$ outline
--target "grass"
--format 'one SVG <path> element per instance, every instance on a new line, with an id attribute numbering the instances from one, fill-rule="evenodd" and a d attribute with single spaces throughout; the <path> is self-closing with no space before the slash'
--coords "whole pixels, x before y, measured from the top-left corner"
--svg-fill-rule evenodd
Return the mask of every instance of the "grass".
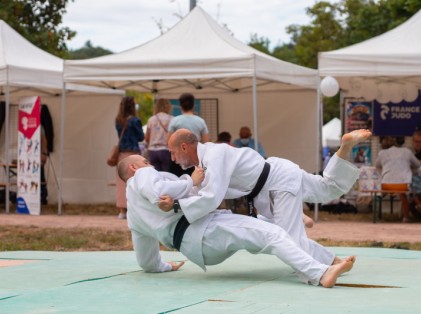
<path id="1" fill-rule="evenodd" d="M 110 231 L 97 228 L 75 228 L 69 229 L 45 228 L 41 228 L 33 226 L 24 228 L 17 226 L 2 226 L 0 229 L 0 251 L 17 251 L 24 250 L 47 251 L 107 251 L 132 250 L 131 236 L 129 231 L 124 232 L 118 231 Z"/>
<path id="2" fill-rule="evenodd" d="M 38 250 L 53 251 L 109 251 L 132 250 L 132 245 L 130 233 L 128 230 L 124 232 L 111 230 L 106 230 L 99 228 L 74 228 L 70 229 L 44 228 L 33 226 L 24 228 L 17 226 L 0 226 L 0 251 Z M 317 239 L 318 242 L 325 246 L 354 247 L 374 247 L 393 248 L 415 250 L 421 250 L 421 243 L 411 243 L 364 241 L 366 242 L 352 241 L 335 241 L 328 239 Z M 67 215 L 117 215 L 118 212 L 114 205 L 110 204 L 80 205 L 76 205 L 64 204 L 62 210 Z M 319 221 L 363 221 L 372 222 L 372 217 L 371 213 L 346 214 L 332 214 L 325 212 L 319 212 Z M 53 205 L 42 206 L 42 214 L 57 214 L 57 207 Z M 382 221 L 391 222 L 400 222 L 398 214 L 385 214 Z M 308 215 L 313 216 L 313 212 L 306 212 Z M 14 208 L 11 208 L 11 212 L 14 212 Z"/>

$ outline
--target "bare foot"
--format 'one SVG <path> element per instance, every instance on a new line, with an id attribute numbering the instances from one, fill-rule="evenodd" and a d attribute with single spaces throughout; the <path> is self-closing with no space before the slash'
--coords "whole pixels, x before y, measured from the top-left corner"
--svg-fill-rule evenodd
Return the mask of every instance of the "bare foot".
<path id="1" fill-rule="evenodd" d="M 308 216 L 304 214 L 303 215 L 303 222 L 306 228 L 312 228 L 314 223 L 313 219 Z"/>
<path id="2" fill-rule="evenodd" d="M 347 159 L 349 153 L 351 153 L 352 147 L 366 140 L 371 137 L 372 134 L 370 130 L 366 129 L 358 129 L 360 130 L 355 130 L 351 132 L 344 134 L 342 137 L 341 147 L 339 149 L 336 154 L 341 158 L 343 159 Z"/>
<path id="3" fill-rule="evenodd" d="M 323 275 L 320 280 L 320 285 L 321 285 L 326 288 L 330 288 L 334 286 L 338 277 L 343 273 L 351 270 L 353 266 L 353 262 L 351 260 L 347 260 L 351 258 L 352 257 L 350 257 L 343 261 L 342 262 L 342 263 L 330 266 L 329 267 Z"/>
<path id="4" fill-rule="evenodd" d="M 337 256 L 336 255 L 333 261 L 332 264 L 333 265 L 339 264 L 343 262 L 343 260 Z M 347 261 L 349 261 L 353 263 L 356 261 L 356 257 L 355 256 L 351 256 L 344 259 Z"/>
<path id="5" fill-rule="evenodd" d="M 344 261 L 340 258 L 336 256 L 335 257 L 331 265 L 335 265 L 343 262 Z"/>

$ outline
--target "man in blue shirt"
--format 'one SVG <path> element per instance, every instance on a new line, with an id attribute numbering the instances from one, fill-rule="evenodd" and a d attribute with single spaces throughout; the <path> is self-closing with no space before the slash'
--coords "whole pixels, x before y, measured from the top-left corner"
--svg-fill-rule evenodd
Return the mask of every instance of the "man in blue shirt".
<path id="1" fill-rule="evenodd" d="M 242 147 L 248 147 L 254 149 L 255 149 L 255 140 L 251 137 L 252 135 L 251 131 L 249 127 L 243 126 L 245 127 L 241 127 L 239 134 L 240 138 L 235 139 L 233 143 L 233 146 L 241 148 Z M 258 152 L 262 157 L 266 158 L 266 154 L 260 142 L 258 142 Z"/>

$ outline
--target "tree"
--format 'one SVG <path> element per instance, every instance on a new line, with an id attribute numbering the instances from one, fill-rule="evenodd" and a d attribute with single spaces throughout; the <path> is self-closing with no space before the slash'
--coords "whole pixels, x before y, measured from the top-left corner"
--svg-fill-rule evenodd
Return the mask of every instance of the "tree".
<path id="1" fill-rule="evenodd" d="M 287 28 L 287 33 L 291 34 L 291 43 L 282 45 L 274 48 L 274 55 L 286 61 L 313 68 L 317 68 L 318 53 L 337 49 L 358 43 L 388 31 L 404 22 L 414 14 L 421 9 L 421 0 L 342 0 L 335 3 L 331 3 L 322 1 L 315 3 L 313 7 L 307 9 L 307 13 L 311 18 L 310 25 L 292 25 Z M 323 119 L 326 123 L 334 117 L 339 117 L 339 97 L 323 99 L 324 106 Z"/>
<path id="2" fill-rule="evenodd" d="M 92 41 L 87 41 L 84 46 L 78 49 L 68 51 L 65 56 L 66 59 L 85 59 L 103 56 L 107 55 L 114 53 L 111 51 L 98 46 L 94 47 L 91 42 Z"/>
<path id="3" fill-rule="evenodd" d="M 10 25 L 15 30 L 31 42 L 38 47 L 52 54 L 63 57 L 67 50 L 66 42 L 75 36 L 75 32 L 66 27 L 58 27 L 62 22 L 62 16 L 66 11 L 67 2 L 75 0 L 0 0 L 0 18 Z"/>
<path id="4" fill-rule="evenodd" d="M 269 39 L 264 37 L 260 37 L 256 34 L 252 34 L 249 42 L 248 45 L 258 50 L 267 54 L 271 54 L 269 46 L 270 46 L 270 41 Z"/>
<path id="5" fill-rule="evenodd" d="M 140 117 L 141 121 L 142 121 L 142 125 L 146 125 L 146 124 L 148 120 L 153 114 L 153 104 L 154 98 L 152 93 L 142 93 L 137 91 L 131 90 L 127 90 L 126 92 L 126 96 L 133 96 L 136 102 L 139 106 L 137 109 L 137 116 Z"/>

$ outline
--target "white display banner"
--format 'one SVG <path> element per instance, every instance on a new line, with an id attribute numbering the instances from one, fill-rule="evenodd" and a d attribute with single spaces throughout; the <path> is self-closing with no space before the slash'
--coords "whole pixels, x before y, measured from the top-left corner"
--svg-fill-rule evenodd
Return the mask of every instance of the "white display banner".
<path id="1" fill-rule="evenodd" d="M 39 96 L 21 98 L 19 102 L 18 125 L 18 136 L 17 181 L 17 189 L 18 193 L 17 202 L 17 212 L 23 214 L 40 215 L 40 192 L 41 184 L 40 180 L 41 158 L 41 133 L 40 114 L 41 108 Z"/>

